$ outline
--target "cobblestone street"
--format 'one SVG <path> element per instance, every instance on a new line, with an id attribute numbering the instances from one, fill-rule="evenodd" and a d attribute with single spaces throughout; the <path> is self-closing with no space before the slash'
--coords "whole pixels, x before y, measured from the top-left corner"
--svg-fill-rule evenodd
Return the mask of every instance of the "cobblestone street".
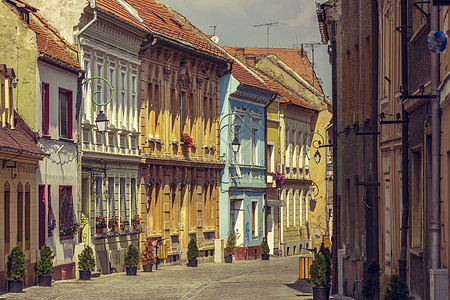
<path id="1" fill-rule="evenodd" d="M 298 256 L 291 257 L 271 257 L 269 261 L 256 260 L 246 261 L 236 261 L 231 264 L 223 264 L 213 263 L 199 264 L 197 268 L 191 268 L 184 266 L 171 266 L 163 267 L 150 273 L 138 272 L 138 276 L 127 276 L 123 273 L 104 275 L 87 282 L 75 280 L 55 281 L 52 287 L 42 287 L 36 286 L 25 288 L 23 293 L 19 294 L 8 293 L 0 295 L 0 299 L 244 299 L 312 299 L 312 292 L 311 285 L 305 281 L 297 280 L 298 274 Z"/>

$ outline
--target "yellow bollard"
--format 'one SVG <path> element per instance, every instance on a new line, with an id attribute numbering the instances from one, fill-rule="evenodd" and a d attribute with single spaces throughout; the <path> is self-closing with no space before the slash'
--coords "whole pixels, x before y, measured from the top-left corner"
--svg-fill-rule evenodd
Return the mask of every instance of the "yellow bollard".
<path id="1" fill-rule="evenodd" d="M 312 264 L 313 260 L 313 258 L 311 257 L 299 257 L 299 279 L 310 279 L 311 277 L 310 272 L 310 268 Z"/>

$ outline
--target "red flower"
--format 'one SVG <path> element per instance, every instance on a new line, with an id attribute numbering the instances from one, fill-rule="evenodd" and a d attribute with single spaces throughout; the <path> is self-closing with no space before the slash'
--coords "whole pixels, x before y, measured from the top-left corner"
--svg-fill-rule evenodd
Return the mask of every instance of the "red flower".
<path id="1" fill-rule="evenodd" d="M 186 133 L 181 133 L 181 143 L 182 141 L 187 148 L 188 146 L 188 148 L 193 146 L 193 139 Z"/>

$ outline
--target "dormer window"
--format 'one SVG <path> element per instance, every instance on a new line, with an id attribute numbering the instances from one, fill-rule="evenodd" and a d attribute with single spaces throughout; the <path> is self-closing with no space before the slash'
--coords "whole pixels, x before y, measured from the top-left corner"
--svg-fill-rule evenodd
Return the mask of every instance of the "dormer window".
<path id="1" fill-rule="evenodd" d="M 22 19 L 22 20 L 28 24 L 29 24 L 29 11 L 28 11 L 24 9 L 18 9 L 18 13 L 19 15 Z"/>

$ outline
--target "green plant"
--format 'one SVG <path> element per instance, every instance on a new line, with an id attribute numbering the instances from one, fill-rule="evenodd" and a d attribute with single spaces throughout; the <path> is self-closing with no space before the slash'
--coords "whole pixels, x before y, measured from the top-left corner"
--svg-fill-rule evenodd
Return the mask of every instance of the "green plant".
<path id="1" fill-rule="evenodd" d="M 322 242 L 320 248 L 319 247 L 319 252 L 323 254 L 325 259 L 326 264 L 329 275 L 330 277 L 331 275 L 331 259 L 332 261 L 331 253 L 330 249 L 324 246 L 324 242 Z"/>
<path id="2" fill-rule="evenodd" d="M 50 248 L 50 247 L 45 244 L 41 247 L 40 252 L 40 256 L 36 263 L 35 264 L 35 268 L 34 268 L 36 276 L 37 275 L 52 275 L 54 270 L 53 265 L 53 260 L 55 256 Z"/>
<path id="3" fill-rule="evenodd" d="M 112 216 L 108 221 L 108 228 L 113 229 L 116 227 L 118 227 L 119 218 L 118 217 Z"/>
<path id="4" fill-rule="evenodd" d="M 261 254 L 268 254 L 270 253 L 270 249 L 268 244 L 267 241 L 266 237 L 263 237 L 261 244 Z"/>
<path id="5" fill-rule="evenodd" d="M 196 240 L 195 239 L 191 239 L 188 245 L 188 249 L 187 254 L 188 259 L 193 260 L 191 259 L 195 259 L 199 256 L 199 252 Z"/>
<path id="6" fill-rule="evenodd" d="M 379 264 L 375 261 L 371 261 L 368 266 L 367 269 L 366 279 L 364 280 L 362 292 L 363 296 L 367 299 L 378 299 L 379 291 L 380 293 L 379 280 L 379 273 L 381 269 L 380 268 Z"/>
<path id="7" fill-rule="evenodd" d="M 235 235 L 233 232 L 230 232 L 228 236 L 226 246 L 224 250 L 224 253 L 225 257 L 230 257 L 234 255 L 235 253 L 236 236 Z"/>
<path id="8" fill-rule="evenodd" d="M 127 251 L 124 257 L 125 266 L 130 267 L 137 267 L 139 263 L 140 259 L 140 254 L 137 247 L 133 244 L 129 244 L 127 250 Z"/>
<path id="9" fill-rule="evenodd" d="M 12 250 L 9 256 L 8 255 L 7 268 L 7 276 L 13 280 L 20 280 L 26 276 L 27 272 L 25 266 L 25 255 L 23 251 L 21 250 L 19 246 L 15 246 Z"/>
<path id="10" fill-rule="evenodd" d="M 152 265 L 156 263 L 155 251 L 155 247 L 157 242 L 157 240 L 153 241 L 150 237 L 147 237 L 144 246 L 145 247 L 143 252 L 142 253 L 141 262 L 142 260 L 142 265 L 146 265 L 150 264 Z"/>
<path id="11" fill-rule="evenodd" d="M 317 286 L 329 286 L 330 281 L 327 268 L 326 260 L 324 255 L 320 252 L 318 252 L 315 256 L 312 264 L 310 269 L 311 279 L 311 283 L 316 285 Z"/>
<path id="12" fill-rule="evenodd" d="M 390 281 L 385 291 L 384 299 L 387 300 L 406 300 L 413 299 L 409 296 L 409 292 L 407 284 L 397 275 L 393 275 L 392 277 L 391 275 Z"/>
<path id="13" fill-rule="evenodd" d="M 78 268 L 82 270 L 93 271 L 95 267 L 95 260 L 93 252 L 93 250 L 88 244 L 78 257 Z"/>
<path id="14" fill-rule="evenodd" d="M 140 224 L 141 219 L 138 213 L 137 215 L 136 215 L 132 218 L 131 223 L 132 225 L 137 226 L 139 224 Z"/>

